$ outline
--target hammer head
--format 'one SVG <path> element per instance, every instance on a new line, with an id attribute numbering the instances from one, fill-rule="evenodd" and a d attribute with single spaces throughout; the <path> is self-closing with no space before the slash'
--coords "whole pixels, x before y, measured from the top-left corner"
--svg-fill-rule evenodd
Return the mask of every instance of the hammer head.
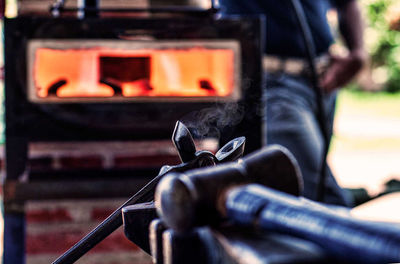
<path id="1" fill-rule="evenodd" d="M 167 174 L 161 181 L 156 189 L 155 200 L 157 211 L 167 225 L 177 231 L 185 231 L 195 226 L 215 223 L 219 221 L 221 216 L 219 212 L 218 204 L 225 199 L 224 196 L 226 190 L 233 186 L 249 183 L 258 183 L 288 193 L 299 196 L 302 191 L 302 180 L 299 168 L 296 161 L 287 149 L 279 146 L 271 146 L 263 149 L 247 156 L 237 162 L 224 163 L 213 167 L 208 167 L 196 169 L 182 173 L 175 173 Z"/>

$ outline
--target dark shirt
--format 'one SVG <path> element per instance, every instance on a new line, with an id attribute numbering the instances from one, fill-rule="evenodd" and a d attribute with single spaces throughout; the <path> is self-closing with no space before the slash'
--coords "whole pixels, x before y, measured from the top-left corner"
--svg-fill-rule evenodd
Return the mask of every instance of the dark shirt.
<path id="1" fill-rule="evenodd" d="M 269 54 L 290 57 L 306 57 L 304 41 L 298 24 L 295 15 L 294 11 L 290 4 L 290 0 L 219 0 L 222 14 L 227 14 L 231 15 L 236 14 L 243 15 L 250 14 L 248 15 L 260 14 L 265 15 L 266 21 L 265 33 L 266 41 L 265 53 Z M 301 0 L 302 5 L 309 25 L 312 33 L 317 54 L 326 53 L 333 41 L 333 37 L 326 16 L 327 11 L 333 6 L 343 4 L 353 0 Z"/>

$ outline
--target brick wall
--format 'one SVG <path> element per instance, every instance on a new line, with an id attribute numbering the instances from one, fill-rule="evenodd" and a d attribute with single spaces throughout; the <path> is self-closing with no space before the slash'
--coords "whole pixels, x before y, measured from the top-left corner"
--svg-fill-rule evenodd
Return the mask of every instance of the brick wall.
<path id="1" fill-rule="evenodd" d="M 33 169 L 80 169 L 103 168 L 107 169 L 112 168 L 130 168 L 160 166 L 167 164 L 176 164 L 180 162 L 172 143 L 168 140 L 166 141 L 138 142 L 87 142 L 83 143 L 79 142 L 53 143 L 39 143 L 31 144 L 29 148 L 29 166 Z M 203 147 L 204 143 L 198 143 Z"/>
<path id="2" fill-rule="evenodd" d="M 124 200 L 81 200 L 28 202 L 26 205 L 26 213 L 27 225 L 26 238 L 27 264 L 35 264 L 50 263 L 79 240 L 122 204 Z M 142 251 L 125 237 L 123 233 L 123 229 L 120 228 L 99 244 L 77 262 L 77 264 L 143 264 L 152 263 L 151 257 Z"/>
<path id="3" fill-rule="evenodd" d="M 27 264 L 35 264 L 50 263 L 78 241 L 122 204 L 127 199 L 98 199 L 96 200 L 63 200 L 41 201 L 28 201 L 25 205 L 26 218 L 27 222 L 26 229 L 26 242 Z M 160 167 L 165 164 L 174 165 L 180 162 L 172 143 L 168 141 L 138 142 L 105 142 L 99 144 L 95 142 L 81 143 L 41 143 L 31 144 L 29 148 L 29 166 L 31 170 L 85 169 L 112 168 L 133 168 L 153 166 Z M 122 227 L 109 237 L 91 250 L 89 254 L 76 263 L 81 264 L 144 264 L 151 263 L 151 258 L 132 243 L 124 236 Z M 196 142 L 197 148 L 215 151 L 217 145 L 215 141 L 205 140 L 207 141 Z M 3 164 L 3 155 L 0 155 L 0 164 Z"/>

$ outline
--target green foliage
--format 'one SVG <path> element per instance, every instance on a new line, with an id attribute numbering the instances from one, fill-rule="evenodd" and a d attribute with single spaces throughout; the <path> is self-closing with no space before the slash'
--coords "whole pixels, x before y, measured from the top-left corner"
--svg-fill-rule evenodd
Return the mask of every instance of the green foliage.
<path id="1" fill-rule="evenodd" d="M 390 92 L 400 92 L 400 32 L 392 30 L 390 30 L 390 26 L 387 17 L 388 12 L 398 0 L 365 0 L 360 2 L 364 7 L 367 18 L 366 40 L 367 47 L 371 57 L 373 71 L 379 69 L 381 74 L 385 74 L 385 79 L 384 90 Z"/>

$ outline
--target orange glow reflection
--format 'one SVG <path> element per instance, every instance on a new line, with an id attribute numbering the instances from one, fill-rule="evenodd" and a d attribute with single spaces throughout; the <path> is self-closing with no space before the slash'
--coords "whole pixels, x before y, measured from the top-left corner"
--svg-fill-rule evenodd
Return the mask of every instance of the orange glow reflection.
<path id="1" fill-rule="evenodd" d="M 185 97 L 228 96 L 232 95 L 234 87 L 234 51 L 229 49 L 209 49 L 201 48 L 179 49 L 152 49 L 128 50 L 105 48 L 71 49 L 60 50 L 45 48 L 36 49 L 34 67 L 34 79 L 37 96 L 43 98 L 51 96 L 64 97 L 110 97 L 114 96 L 135 97 L 153 97 L 162 96 Z"/>

